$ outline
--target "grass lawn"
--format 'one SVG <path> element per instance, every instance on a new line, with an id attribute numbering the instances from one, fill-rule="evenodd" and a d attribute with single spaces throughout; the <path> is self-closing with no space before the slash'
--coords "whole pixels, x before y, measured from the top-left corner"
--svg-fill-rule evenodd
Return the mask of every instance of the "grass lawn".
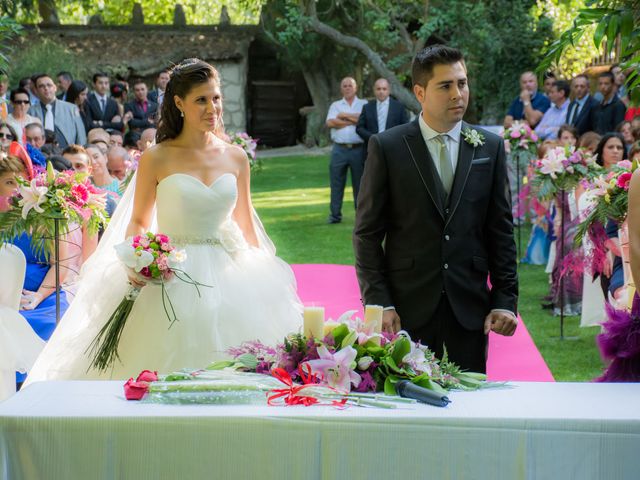
<path id="1" fill-rule="evenodd" d="M 279 256 L 289 263 L 307 263 L 354 264 L 351 238 L 354 220 L 354 213 L 351 187 L 346 189 L 343 211 L 343 223 L 334 225 L 327 225 L 329 198 L 327 156 L 269 158 L 263 161 L 263 169 L 252 177 L 253 202 L 267 230 L 277 247 Z M 601 374 L 602 364 L 595 342 L 595 337 L 600 327 L 580 328 L 578 316 L 565 318 L 565 337 L 574 337 L 563 340 L 559 340 L 560 326 L 559 317 L 553 317 L 548 311 L 540 308 L 541 298 L 548 293 L 547 277 L 542 266 L 520 265 L 520 312 L 535 342 L 557 381 L 588 381 Z M 526 247 L 529 230 L 523 227 L 522 242 Z"/>

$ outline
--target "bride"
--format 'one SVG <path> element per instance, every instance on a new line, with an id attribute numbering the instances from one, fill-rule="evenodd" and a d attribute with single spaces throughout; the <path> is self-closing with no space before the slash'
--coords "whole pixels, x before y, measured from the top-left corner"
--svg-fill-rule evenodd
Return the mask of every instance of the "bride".
<path id="1" fill-rule="evenodd" d="M 300 328 L 302 307 L 296 293 L 295 279 L 290 268 L 275 255 L 275 251 L 252 207 L 250 195 L 250 169 L 247 157 L 243 150 L 224 141 L 221 88 L 219 74 L 211 65 L 196 59 L 188 59 L 174 67 L 167 87 L 157 134 L 157 145 L 147 150 L 141 158 L 135 179 L 130 184 L 97 250 L 84 266 L 77 296 L 28 376 L 27 383 L 52 379 L 127 379 L 145 369 L 169 372 L 188 367 L 202 367 L 223 356 L 226 349 L 245 341 L 258 339 L 267 344 L 282 341 L 285 335 Z M 149 284 L 142 288 L 124 328 L 118 349 L 120 358 L 108 372 L 89 370 L 91 359 L 86 350 L 130 287 L 129 282 L 138 284 L 139 279 L 127 276 L 126 270 L 116 258 L 113 246 L 130 237 L 148 231 L 163 233 L 169 236 L 173 244 L 186 251 L 188 259 L 179 266 L 195 280 L 210 287 L 200 287 L 199 295 L 193 286 L 177 281 L 170 282 L 167 289 L 179 320 L 171 326 L 162 305 L 161 287 Z"/>

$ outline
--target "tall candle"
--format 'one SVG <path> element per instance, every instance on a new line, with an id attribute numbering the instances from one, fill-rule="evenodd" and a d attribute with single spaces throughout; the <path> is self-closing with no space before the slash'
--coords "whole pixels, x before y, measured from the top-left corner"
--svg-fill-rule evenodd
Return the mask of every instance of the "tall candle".
<path id="1" fill-rule="evenodd" d="M 305 307 L 303 316 L 304 334 L 308 339 L 312 337 L 320 339 L 324 338 L 324 307 Z"/>
<path id="2" fill-rule="evenodd" d="M 383 307 L 378 305 L 366 305 L 365 310 L 365 316 L 364 320 L 366 328 L 373 325 L 373 331 L 376 333 L 381 333 L 382 329 Z"/>

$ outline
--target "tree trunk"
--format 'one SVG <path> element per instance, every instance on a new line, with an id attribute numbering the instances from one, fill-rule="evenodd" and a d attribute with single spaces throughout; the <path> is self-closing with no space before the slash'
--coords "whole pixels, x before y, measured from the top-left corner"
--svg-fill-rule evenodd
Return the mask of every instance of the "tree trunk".
<path id="1" fill-rule="evenodd" d="M 55 0 L 38 0 L 38 11 L 42 19 L 42 25 L 59 25 L 60 23 L 57 12 L 57 9 Z"/>
<path id="2" fill-rule="evenodd" d="M 315 66 L 308 68 L 303 68 L 302 72 L 314 105 L 313 110 L 307 114 L 307 125 L 305 137 L 305 144 L 308 146 L 318 145 L 323 146 L 329 143 L 329 138 L 328 131 L 325 125 L 325 121 L 328 110 L 332 100 L 331 80 L 324 69 Z"/>

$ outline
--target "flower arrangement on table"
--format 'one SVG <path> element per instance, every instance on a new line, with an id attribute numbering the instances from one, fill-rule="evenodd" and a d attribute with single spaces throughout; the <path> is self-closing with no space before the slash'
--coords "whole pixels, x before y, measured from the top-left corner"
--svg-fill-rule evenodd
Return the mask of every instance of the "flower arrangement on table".
<path id="1" fill-rule="evenodd" d="M 259 170 L 262 165 L 261 160 L 257 158 L 256 152 L 258 143 L 258 139 L 253 138 L 245 132 L 234 132 L 229 134 L 229 142 L 239 146 L 246 152 L 252 169 Z"/>
<path id="2" fill-rule="evenodd" d="M 91 235 L 107 224 L 108 216 L 106 209 L 106 194 L 92 185 L 87 174 L 70 171 L 56 172 L 49 162 L 46 169 L 36 173 L 33 179 L 28 181 L 17 175 L 18 190 L 8 201 L 8 210 L 0 213 L 0 243 L 9 241 L 25 232 L 37 239 L 44 239 L 44 242 L 34 242 L 35 253 L 39 255 L 43 250 L 50 255 L 53 251 L 53 241 L 55 237 L 67 234 L 71 224 L 85 225 Z"/>
<path id="3" fill-rule="evenodd" d="M 561 192 L 568 192 L 574 188 L 583 180 L 589 180 L 600 173 L 602 169 L 596 162 L 596 158 L 586 149 L 576 149 L 571 146 L 558 146 L 548 150 L 545 156 L 536 162 L 534 170 L 534 177 L 531 183 L 533 189 L 541 199 L 551 199 Z"/>
<path id="4" fill-rule="evenodd" d="M 258 341 L 246 342 L 227 351 L 233 359 L 213 363 L 204 370 L 178 373 L 161 378 L 160 384 L 151 383 L 135 385 L 138 399 L 143 397 L 146 391 L 156 394 L 155 401 L 161 401 L 166 392 L 199 392 L 201 403 L 219 403 L 219 391 L 228 387 L 224 382 L 220 388 L 219 372 L 231 372 L 241 379 L 243 375 L 250 375 L 249 379 L 276 377 L 285 387 L 267 389 L 269 404 L 280 400 L 287 405 L 306 404 L 348 404 L 373 405 L 393 408 L 393 403 L 407 401 L 398 397 L 395 384 L 405 380 L 443 396 L 451 389 L 473 390 L 492 385 L 485 382 L 487 375 L 462 371 L 445 357 L 441 361 L 425 346 L 413 341 L 405 331 L 394 334 L 380 333 L 382 307 L 368 306 L 363 320 L 354 316 L 355 311 L 347 312 L 336 321 L 320 322 L 317 308 L 305 310 L 305 334 L 295 333 L 286 337 L 283 343 L 275 346 L 265 345 Z M 172 393 L 169 402 L 180 402 L 179 394 Z M 253 383 L 240 381 L 240 385 L 247 391 Z M 136 382 L 131 378 L 125 388 L 125 394 Z M 203 394 L 210 387 L 211 397 Z"/>
<path id="5" fill-rule="evenodd" d="M 163 307 L 171 325 L 178 320 L 175 310 L 166 289 L 166 283 L 175 279 L 193 285 L 199 295 L 199 287 L 204 285 L 194 280 L 178 266 L 186 260 L 186 252 L 176 249 L 168 236 L 160 233 L 147 232 L 141 235 L 137 235 L 114 247 L 118 257 L 131 275 L 139 277 L 144 283 L 160 285 L 162 289 L 161 295 Z M 138 286 L 132 285 L 128 292 L 89 346 L 88 352 L 94 355 L 90 368 L 94 368 L 100 371 L 106 371 L 118 358 L 118 345 L 121 334 L 130 313 L 141 290 Z"/>

